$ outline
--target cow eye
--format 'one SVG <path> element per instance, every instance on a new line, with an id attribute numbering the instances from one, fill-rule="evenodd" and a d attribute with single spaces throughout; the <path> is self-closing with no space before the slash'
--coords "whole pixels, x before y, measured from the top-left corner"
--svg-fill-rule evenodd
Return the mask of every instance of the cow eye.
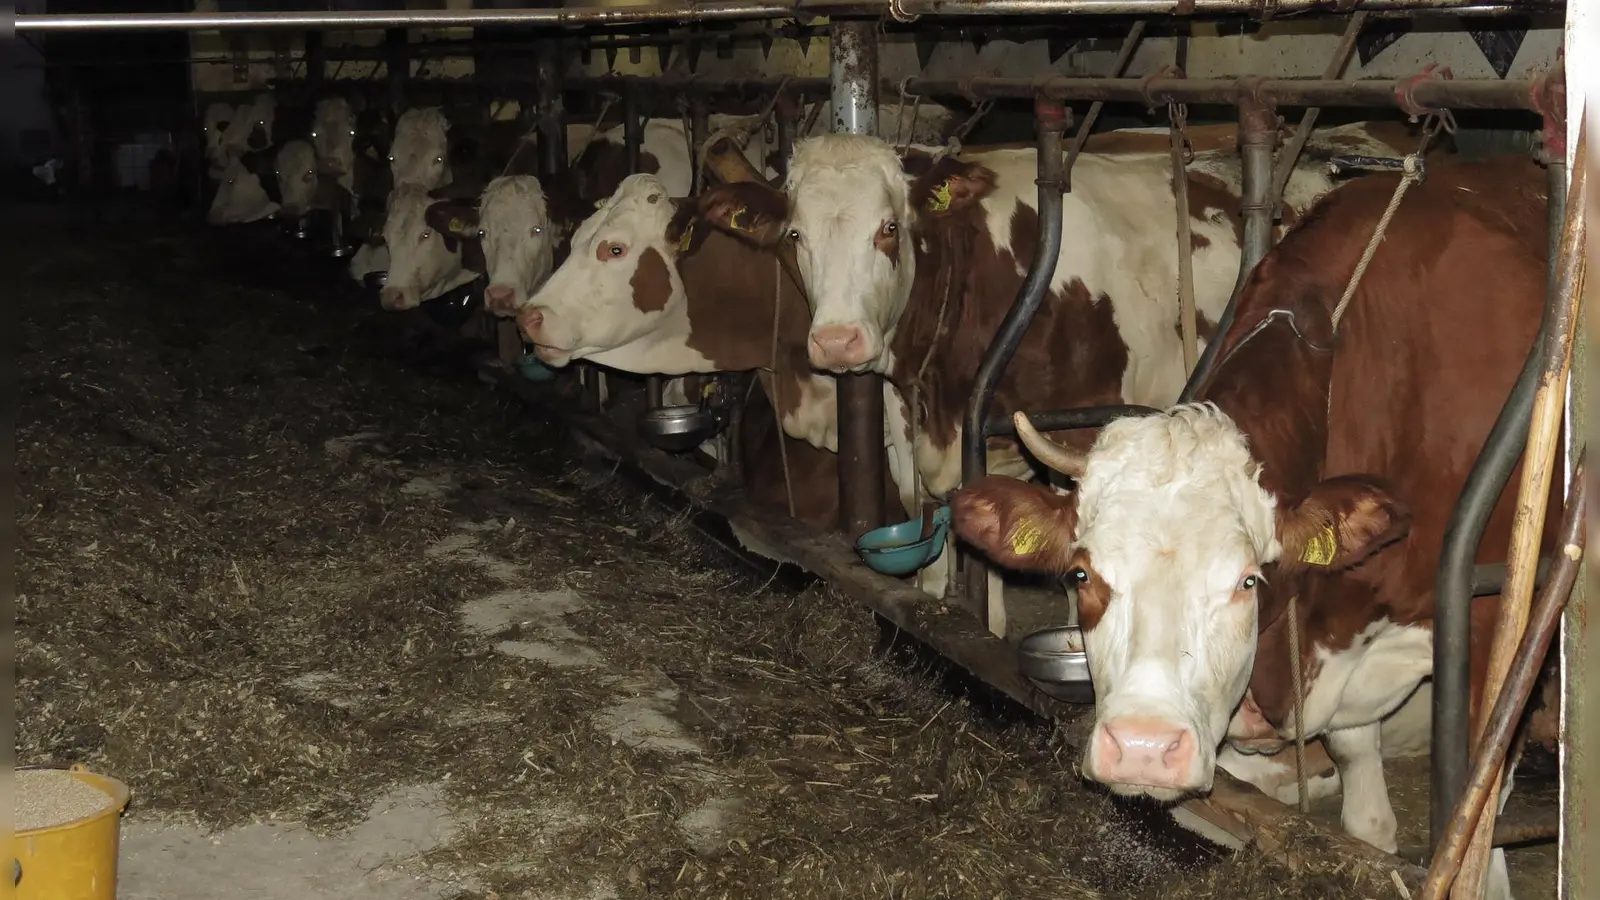
<path id="1" fill-rule="evenodd" d="M 898 230 L 898 222 L 891 220 L 884 223 L 881 230 L 884 236 L 892 236 L 896 234 Z"/>
<path id="2" fill-rule="evenodd" d="M 790 229 L 788 235 L 789 240 L 798 243 L 801 238 L 800 232 L 796 229 Z"/>
<path id="3" fill-rule="evenodd" d="M 1089 581 L 1089 576 L 1086 570 L 1081 567 L 1075 567 L 1066 574 L 1066 579 L 1069 584 L 1076 586 L 1086 585 Z"/>
<path id="4" fill-rule="evenodd" d="M 480 240 L 486 238 L 486 231 L 483 229 L 478 229 L 477 236 Z"/>
<path id="5" fill-rule="evenodd" d="M 387 160 L 391 163 L 395 161 L 395 157 L 393 155 L 389 155 Z"/>
<path id="6" fill-rule="evenodd" d="M 420 237 L 421 240 L 425 240 L 429 238 L 432 232 L 424 230 Z"/>
<path id="7" fill-rule="evenodd" d="M 1245 591 L 1251 591 L 1256 589 L 1260 583 L 1261 579 L 1259 575 L 1252 574 L 1247 576 L 1241 581 L 1240 590 Z"/>
<path id="8" fill-rule="evenodd" d="M 349 132 L 349 135 L 353 137 L 354 136 L 356 135 L 356 131 L 352 128 Z"/>
<path id="9" fill-rule="evenodd" d="M 542 226 L 534 226 L 531 230 L 531 235 L 536 236 L 540 235 L 544 232 Z"/>
<path id="10" fill-rule="evenodd" d="M 441 163 L 444 161 L 443 157 L 436 157 L 435 160 L 436 162 Z"/>
<path id="11" fill-rule="evenodd" d="M 317 131 L 313 130 L 310 136 L 315 139 L 320 135 Z"/>

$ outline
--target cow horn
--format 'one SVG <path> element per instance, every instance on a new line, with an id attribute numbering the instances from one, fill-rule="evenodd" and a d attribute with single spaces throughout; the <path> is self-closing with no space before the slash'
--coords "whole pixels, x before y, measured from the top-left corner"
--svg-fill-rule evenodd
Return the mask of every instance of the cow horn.
<path id="1" fill-rule="evenodd" d="M 1074 478 L 1081 478 L 1086 468 L 1086 455 L 1054 441 L 1038 432 L 1024 413 L 1019 411 L 1013 414 L 1013 420 L 1019 439 L 1035 457 L 1054 470 Z"/>
<path id="2" fill-rule="evenodd" d="M 761 172 L 752 165 L 734 141 L 733 137 L 725 132 L 719 132 L 709 139 L 703 147 L 702 153 L 706 166 L 720 179 L 726 183 L 751 182 L 765 183 L 765 179 Z"/>

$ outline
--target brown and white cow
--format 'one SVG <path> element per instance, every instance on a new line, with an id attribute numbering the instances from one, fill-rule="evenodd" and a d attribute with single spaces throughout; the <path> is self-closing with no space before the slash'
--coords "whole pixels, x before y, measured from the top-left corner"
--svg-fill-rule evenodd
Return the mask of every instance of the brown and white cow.
<path id="1" fill-rule="evenodd" d="M 449 217 L 449 207 L 439 201 L 448 200 L 414 182 L 402 182 L 390 193 L 383 234 L 389 255 L 387 280 L 380 293 L 380 304 L 384 309 L 394 311 L 410 309 L 474 280 L 485 269 L 474 225 Z"/>
<path id="2" fill-rule="evenodd" d="M 1170 799 L 1210 788 L 1216 747 L 1226 740 L 1244 749 L 1281 745 L 1294 736 L 1287 611 L 1297 596 L 1306 735 L 1323 735 L 1342 777 L 1344 826 L 1353 834 L 1392 852 L 1397 830 L 1382 770 L 1382 726 L 1430 674 L 1434 576 L 1450 510 L 1538 331 L 1546 280 L 1546 176 L 1526 158 L 1473 163 L 1439 162 L 1405 198 L 1335 334 L 1331 316 L 1396 184 L 1395 175 L 1362 179 L 1331 193 L 1262 261 L 1248 281 L 1216 367 L 1194 403 L 1108 425 L 1086 454 L 1025 431 L 1027 445 L 1043 461 L 1077 480 L 1070 496 L 1007 478 L 989 477 L 954 495 L 957 533 L 1005 567 L 1061 573 L 1074 584 L 1097 694 L 1095 729 L 1081 771 L 1119 793 Z M 1479 560 L 1498 560 L 1509 542 L 1514 490 L 1507 489 L 1488 523 Z M 1474 708 L 1498 601 L 1482 597 L 1474 603 Z M 1494 896 L 1507 896 L 1502 857 L 1497 857 Z"/>

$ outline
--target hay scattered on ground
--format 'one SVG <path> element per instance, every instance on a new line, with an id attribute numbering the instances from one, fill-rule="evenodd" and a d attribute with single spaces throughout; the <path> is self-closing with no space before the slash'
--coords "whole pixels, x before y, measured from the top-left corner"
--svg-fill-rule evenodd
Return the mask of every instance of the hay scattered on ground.
<path id="1" fill-rule="evenodd" d="M 352 825 L 386 786 L 442 781 L 463 829 L 421 863 L 472 873 L 484 887 L 469 898 L 605 895 L 752 898 L 1314 897 L 1369 896 L 1321 875 L 1290 878 L 1247 853 L 1222 863 L 1162 825 L 1162 814 L 1114 802 L 1081 784 L 1060 741 L 1038 722 L 1000 720 L 880 652 L 872 616 L 822 587 L 799 589 L 731 564 L 678 513 L 565 450 L 558 424 L 535 418 L 468 378 L 418 374 L 395 362 L 396 321 L 341 295 L 335 270 L 307 271 L 283 263 L 292 248 L 231 244 L 214 236 L 164 240 L 97 237 L 69 248 L 50 233 L 13 240 L 23 313 L 19 461 L 22 542 L 18 623 L 19 760 L 88 762 L 133 784 L 137 813 L 167 812 L 221 827 L 261 818 L 304 820 L 324 830 Z M 661 672 L 682 691 L 680 714 L 706 752 L 690 757 L 614 742 L 596 715 L 628 690 L 585 669 L 555 668 L 494 651 L 516 631 L 482 635 L 461 628 L 462 605 L 504 586 L 471 558 L 426 552 L 472 522 L 472 549 L 538 590 L 572 590 L 590 601 L 564 621 L 620 673 Z"/>

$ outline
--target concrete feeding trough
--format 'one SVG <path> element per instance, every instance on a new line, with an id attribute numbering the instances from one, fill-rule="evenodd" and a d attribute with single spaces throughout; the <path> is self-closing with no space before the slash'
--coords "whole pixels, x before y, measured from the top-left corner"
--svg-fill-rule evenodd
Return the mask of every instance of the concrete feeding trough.
<path id="1" fill-rule="evenodd" d="M 940 506 L 931 515 L 870 531 L 862 535 L 855 543 L 855 551 L 869 567 L 883 575 L 904 576 L 923 569 L 936 559 L 945 545 L 952 513 L 948 506 Z"/>
<path id="2" fill-rule="evenodd" d="M 1081 629 L 1073 624 L 1042 629 L 1024 637 L 1017 648 L 1020 672 L 1045 693 L 1056 699 L 1069 703 L 1088 704 L 1094 702 L 1094 693 Z"/>
<path id="3" fill-rule="evenodd" d="M 117 869 L 120 834 L 120 816 L 130 800 L 129 788 L 117 779 L 90 772 L 80 764 L 67 768 L 20 768 L 14 771 L 17 819 L 12 845 L 11 877 L 17 900 L 56 900 L 63 897 L 78 900 L 115 900 L 117 893 Z"/>

